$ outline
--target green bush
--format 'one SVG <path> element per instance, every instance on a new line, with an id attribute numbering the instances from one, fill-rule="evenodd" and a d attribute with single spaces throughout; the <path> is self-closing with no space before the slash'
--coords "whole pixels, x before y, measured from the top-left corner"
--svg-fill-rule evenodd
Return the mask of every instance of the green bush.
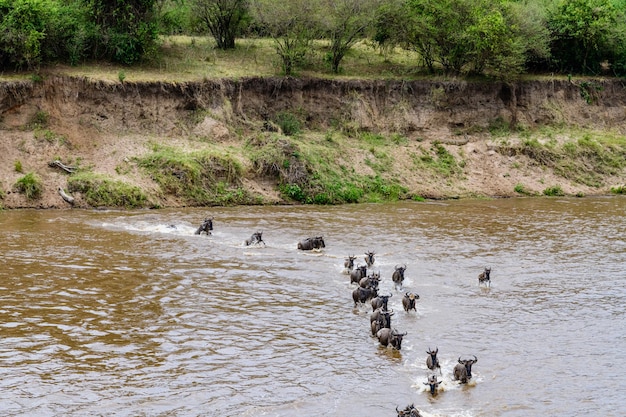
<path id="1" fill-rule="evenodd" d="M 616 194 L 626 194 L 626 185 L 619 185 L 621 186 L 611 187 L 611 193 Z"/>
<path id="2" fill-rule="evenodd" d="M 297 134 L 300 132 L 301 128 L 299 119 L 291 113 L 287 112 L 280 112 L 276 115 L 276 119 L 275 121 L 285 135 L 292 136 Z"/>
<path id="3" fill-rule="evenodd" d="M 16 189 L 21 193 L 25 195 L 29 199 L 36 199 L 40 198 L 43 191 L 43 184 L 41 178 L 36 174 L 32 172 L 29 172 L 18 180 L 15 185 Z"/>
<path id="4" fill-rule="evenodd" d="M 556 186 L 549 187 L 543 190 L 543 194 L 547 196 L 563 196 L 565 195 L 560 185 L 554 185 Z"/>

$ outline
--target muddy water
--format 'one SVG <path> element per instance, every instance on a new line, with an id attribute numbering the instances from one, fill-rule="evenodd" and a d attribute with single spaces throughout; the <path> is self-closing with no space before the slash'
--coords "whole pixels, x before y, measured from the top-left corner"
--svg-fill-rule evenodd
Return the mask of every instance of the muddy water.
<path id="1" fill-rule="evenodd" d="M 251 207 L 149 211 L 0 211 L 0 234 L 3 264 L 0 270 L 0 414 L 4 416 L 379 416 L 395 416 L 395 407 L 413 403 L 427 416 L 561 416 L 584 415 L 622 416 L 626 408 L 622 367 L 626 360 L 626 198 L 532 199 L 322 207 Z M 343 272 L 344 257 L 355 253 L 361 263 L 368 250 L 377 252 L 374 269 L 382 274 L 381 292 L 391 292 L 392 326 L 406 333 L 401 351 L 381 347 L 369 330 L 370 306 L 354 306 L 348 277 Z M 443 384 L 434 398 L 426 390 L 426 349 L 439 347 Z M 477 356 L 471 383 L 462 386 L 451 380 L 456 358 Z M 323 234 L 327 246 L 323 251 L 306 253 L 295 249 L 300 238 Z M 417 312 L 403 312 L 400 297 L 408 290 L 420 294 Z M 390 279 L 395 264 L 408 266 L 403 290 L 395 290 Z M 215 216 L 213 236 L 198 236 L 193 233 L 205 215 Z M 246 247 L 241 243 L 256 230 L 262 230 L 267 247 Z M 486 264 L 492 267 L 492 287 L 479 287 L 477 276 Z"/>

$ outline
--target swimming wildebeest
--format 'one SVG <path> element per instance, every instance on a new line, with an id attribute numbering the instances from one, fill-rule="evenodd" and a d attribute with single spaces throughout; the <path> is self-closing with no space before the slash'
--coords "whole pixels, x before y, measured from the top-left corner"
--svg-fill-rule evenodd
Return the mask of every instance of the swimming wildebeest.
<path id="1" fill-rule="evenodd" d="M 354 283 L 359 284 L 362 278 L 366 277 L 367 273 L 367 266 L 365 265 L 361 266 L 359 265 L 352 271 L 351 271 L 350 275 L 351 283 Z"/>
<path id="2" fill-rule="evenodd" d="M 354 260 L 356 260 L 356 256 L 349 255 L 348 258 L 346 258 L 344 263 L 344 267 L 346 271 L 351 272 L 354 268 Z"/>
<path id="3" fill-rule="evenodd" d="M 352 296 L 354 302 L 355 308 L 358 303 L 364 303 L 373 298 L 377 296 L 377 288 L 370 287 L 366 288 L 363 288 L 359 286 L 353 291 Z"/>
<path id="4" fill-rule="evenodd" d="M 402 409 L 404 410 L 398 410 L 398 407 L 396 407 L 397 415 L 399 417 L 422 417 L 418 409 L 416 408 L 415 408 L 414 404 L 412 404 Z"/>
<path id="5" fill-rule="evenodd" d="M 322 236 L 318 236 L 316 237 L 312 237 L 306 238 L 306 239 L 299 242 L 297 246 L 299 250 L 310 250 L 324 248 L 325 244 Z"/>
<path id="6" fill-rule="evenodd" d="M 438 350 L 438 346 L 433 352 L 429 347 L 427 353 L 429 356 L 427 357 L 426 362 L 427 367 L 431 370 L 439 369 L 441 375 L 441 369 L 439 361 L 437 357 Z"/>
<path id="7" fill-rule="evenodd" d="M 404 280 L 404 276 L 406 268 L 407 268 L 405 264 L 404 266 L 395 266 L 395 269 L 392 275 L 392 280 L 397 288 L 401 288 Z"/>
<path id="8" fill-rule="evenodd" d="M 428 377 L 428 382 L 423 383 L 428 386 L 429 384 L 431 396 L 436 394 L 436 390 L 441 382 L 442 381 L 437 381 L 437 377 L 434 373 Z"/>
<path id="9" fill-rule="evenodd" d="M 376 316 L 376 320 L 371 320 L 371 326 L 372 336 L 376 336 L 379 330 L 386 328 L 391 328 L 391 316 L 394 314 L 393 311 L 383 310 L 377 310 L 378 314 L 372 313 L 371 317 Z"/>
<path id="10" fill-rule="evenodd" d="M 380 282 L 380 273 L 373 273 L 370 276 L 361 278 L 360 282 L 359 280 L 359 285 L 364 288 L 368 287 L 369 285 L 374 286 L 378 287 L 378 286 Z"/>
<path id="11" fill-rule="evenodd" d="M 381 345 L 386 346 L 390 345 L 397 350 L 401 350 L 401 346 L 403 338 L 407 333 L 398 333 L 396 329 L 383 328 L 378 331 L 376 335 Z"/>
<path id="12" fill-rule="evenodd" d="M 462 360 L 459 356 L 458 363 L 455 367 L 453 371 L 454 379 L 460 381 L 460 383 L 467 383 L 472 377 L 471 371 L 472 367 L 477 361 L 476 355 L 473 359 L 466 359 Z"/>
<path id="13" fill-rule="evenodd" d="M 485 267 L 484 271 L 478 276 L 479 284 L 484 283 L 486 282 L 489 286 L 490 288 L 490 277 L 491 267 Z"/>
<path id="14" fill-rule="evenodd" d="M 212 229 L 213 231 L 213 217 L 209 217 L 211 218 L 205 218 L 205 219 L 195 232 L 196 235 L 201 235 L 199 234 L 205 233 L 210 236 Z"/>
<path id="15" fill-rule="evenodd" d="M 379 295 L 375 298 L 371 300 L 371 303 L 373 311 L 374 311 L 379 308 L 383 310 L 387 310 L 388 308 L 388 299 L 392 297 L 392 293 L 388 295 Z"/>
<path id="16" fill-rule="evenodd" d="M 365 255 L 364 259 L 368 267 L 372 267 L 375 261 L 374 254 L 375 256 L 375 252 L 373 251 L 369 251 L 365 253 Z"/>
<path id="17" fill-rule="evenodd" d="M 258 231 L 254 233 L 253 233 L 250 238 L 245 240 L 245 245 L 248 246 L 256 244 L 261 244 L 266 245 L 262 238 L 262 231 Z"/>
<path id="18" fill-rule="evenodd" d="M 406 312 L 412 310 L 416 311 L 416 300 L 420 298 L 419 295 L 412 292 L 406 292 L 402 300 L 403 307 Z"/>

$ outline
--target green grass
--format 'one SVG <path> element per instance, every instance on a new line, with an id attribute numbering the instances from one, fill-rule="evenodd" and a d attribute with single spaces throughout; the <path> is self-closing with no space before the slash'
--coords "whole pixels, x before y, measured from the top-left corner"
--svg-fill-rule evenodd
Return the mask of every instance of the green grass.
<path id="1" fill-rule="evenodd" d="M 556 185 L 547 188 L 543 190 L 543 195 L 548 196 L 563 196 L 565 195 L 560 185 Z"/>
<path id="2" fill-rule="evenodd" d="M 43 183 L 41 179 L 37 174 L 33 172 L 29 172 L 18 180 L 15 184 L 17 191 L 25 195 L 29 199 L 36 199 L 40 198 L 43 192 Z"/>
<path id="3" fill-rule="evenodd" d="M 84 171 L 71 175 L 68 179 L 68 190 L 73 193 L 77 192 L 81 193 L 86 203 L 94 207 L 117 207 L 134 208 L 149 207 L 154 205 L 140 188 L 123 182 L 112 179 L 104 175 Z"/>
<path id="4" fill-rule="evenodd" d="M 209 150 L 193 152 L 187 152 L 177 149 L 165 147 L 155 146 L 152 152 L 137 159 L 138 166 L 145 170 L 160 186 L 163 193 L 184 198 L 190 205 L 221 205 L 244 204 L 253 202 L 241 186 L 243 171 L 241 164 L 231 155 Z"/>

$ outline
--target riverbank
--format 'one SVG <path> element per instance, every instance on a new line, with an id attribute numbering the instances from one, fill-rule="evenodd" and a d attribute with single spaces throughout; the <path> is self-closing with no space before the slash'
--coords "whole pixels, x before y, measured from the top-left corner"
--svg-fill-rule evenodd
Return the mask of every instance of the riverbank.
<path id="1" fill-rule="evenodd" d="M 117 82 L 54 74 L 31 80 L 0 82 L 0 185 L 3 208 L 72 208 L 60 195 L 59 188 L 75 199 L 73 207 L 172 207 L 241 204 L 347 203 L 429 198 L 508 197 L 534 195 L 603 195 L 626 183 L 626 91 L 622 81 L 614 79 L 564 80 L 548 79 L 512 83 L 459 81 L 337 80 L 310 78 L 261 77 L 180 82 Z M 71 173 L 50 163 L 54 160 L 71 169 Z M 29 193 L 34 182 L 41 187 Z"/>

